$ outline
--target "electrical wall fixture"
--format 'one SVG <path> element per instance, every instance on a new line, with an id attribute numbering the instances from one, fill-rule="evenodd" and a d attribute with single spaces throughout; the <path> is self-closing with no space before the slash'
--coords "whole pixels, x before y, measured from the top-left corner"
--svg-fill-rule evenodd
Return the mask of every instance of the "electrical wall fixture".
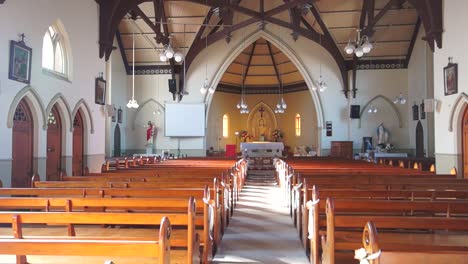
<path id="1" fill-rule="evenodd" d="M 363 56 L 365 54 L 370 53 L 373 48 L 373 46 L 371 42 L 370 44 L 369 37 L 365 35 L 361 36 L 361 29 L 356 30 L 357 34 L 356 39 L 353 41 L 349 40 L 347 45 L 345 46 L 344 51 L 349 55 L 353 54 L 353 53 L 359 58 Z"/>
<path id="2" fill-rule="evenodd" d="M 132 55 L 132 97 L 127 104 L 127 108 L 135 108 L 135 109 L 139 107 L 139 105 L 135 99 L 134 99 L 135 81 L 135 37 L 133 32 L 132 36 L 133 36 L 132 44 L 133 42 Z"/>
<path id="3" fill-rule="evenodd" d="M 367 112 L 371 114 L 376 114 L 378 112 L 378 108 L 376 106 L 372 105 L 368 108 Z"/>
<path id="4" fill-rule="evenodd" d="M 393 101 L 394 104 L 405 104 L 407 100 L 405 96 L 400 92 L 399 96 L 398 97 L 397 95 Z"/>

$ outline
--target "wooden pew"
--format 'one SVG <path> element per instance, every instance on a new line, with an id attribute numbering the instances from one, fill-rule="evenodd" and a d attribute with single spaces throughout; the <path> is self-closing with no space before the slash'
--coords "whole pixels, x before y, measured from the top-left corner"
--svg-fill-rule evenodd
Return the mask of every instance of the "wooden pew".
<path id="1" fill-rule="evenodd" d="M 372 221 L 370 221 L 365 225 L 362 237 L 362 248 L 355 251 L 355 258 L 360 260 L 363 259 L 368 259 L 368 264 L 412 263 L 426 263 L 430 264 L 447 263 L 466 263 L 468 256 L 468 251 L 467 247 L 457 247 L 441 246 L 419 245 L 417 247 L 404 241 L 400 241 L 391 245 L 379 243 L 379 235 L 376 227 Z M 361 253 L 365 251 L 365 256 Z"/>
<path id="2" fill-rule="evenodd" d="M 12 223 L 14 238 L 0 238 L 0 254 L 5 255 L 16 255 L 16 263 L 23 264 L 28 263 L 25 255 L 89 256 L 141 257 L 156 258 L 154 263 L 167 264 L 171 263 L 170 249 L 171 237 L 171 223 L 167 217 L 161 217 L 160 222 L 159 235 L 154 234 L 154 236 L 147 239 L 135 238 L 80 238 L 76 239 L 56 238 L 50 238 L 45 239 L 22 236 L 22 223 L 60 223 L 65 224 L 80 222 L 78 223 L 88 224 L 96 222 L 88 215 L 78 214 L 74 213 L 65 217 L 63 215 L 34 213 L 0 213 L 1 222 L 7 222 Z M 118 213 L 111 216 L 107 215 L 100 215 L 110 221 L 109 217 L 119 217 Z M 113 221 L 116 222 L 125 222 L 123 221 Z M 102 219 L 98 222 L 103 222 Z"/>
<path id="3" fill-rule="evenodd" d="M 318 263 L 319 255 L 318 256 L 319 241 L 321 241 L 323 251 L 322 256 L 324 263 L 335 263 L 336 250 L 345 251 L 358 247 L 354 239 L 356 234 L 355 229 L 364 226 L 367 221 L 372 221 L 383 228 L 400 230 L 404 229 L 413 233 L 387 233 L 385 242 L 390 245 L 396 241 L 409 241 L 417 247 L 427 241 L 431 247 L 439 247 L 439 245 L 428 242 L 446 240 L 451 234 L 431 233 L 422 233 L 418 230 L 443 230 L 468 231 L 468 217 L 452 217 L 451 210 L 464 213 L 468 211 L 466 203 L 430 202 L 384 201 L 352 201 L 340 200 L 335 201 L 329 197 L 326 202 L 326 220 L 320 218 L 319 203 L 309 202 L 311 216 L 309 235 L 311 242 L 311 263 Z M 349 255 L 342 254 L 337 256 L 336 263 L 346 263 L 350 261 Z M 414 211 L 425 211 L 422 216 L 405 216 L 400 214 Z M 468 250 L 467 246 L 462 242 L 461 248 L 456 241 L 449 246 L 456 248 Z M 326 226 L 326 236 L 320 237 L 320 226 Z M 446 211 L 446 216 L 427 216 L 433 213 L 438 213 Z M 353 209 L 348 207 L 354 203 Z M 433 240 L 435 236 L 438 240 Z"/>
<path id="4" fill-rule="evenodd" d="M 208 216 L 202 214 L 196 215 L 197 209 L 202 212 L 210 205 L 203 203 L 196 203 L 193 197 L 189 198 L 187 204 L 187 199 L 147 198 L 41 198 L 21 198 L 0 198 L 0 210 L 4 211 L 19 210 L 43 210 L 46 212 L 87 212 L 91 209 L 91 212 L 99 211 L 115 213 L 115 212 L 130 211 L 138 217 L 140 213 L 146 213 L 167 214 L 184 216 L 188 219 L 182 222 L 173 220 L 173 226 L 184 227 L 172 231 L 177 239 L 173 241 L 173 246 L 186 248 L 189 253 L 187 263 L 197 262 L 200 258 L 198 254 L 200 241 L 199 236 L 205 244 L 211 244 L 209 235 L 209 231 L 206 227 L 210 225 Z M 68 225 L 68 236 L 74 236 L 76 234 L 74 225 Z M 200 227 L 201 229 L 195 238 L 196 227 Z M 209 253 L 209 248 L 206 248 L 207 258 Z M 136 220 L 135 224 L 138 224 Z"/>
<path id="5" fill-rule="evenodd" d="M 113 196 L 106 195 L 106 190 L 100 190 L 94 198 L 73 198 L 69 197 L 61 198 L 30 197 L 10 198 L 0 197 L 0 210 L 5 209 L 41 209 L 46 211 L 57 210 L 67 211 L 86 210 L 101 210 L 105 211 L 126 210 L 137 212 L 153 211 L 170 212 L 180 212 L 187 209 L 187 204 L 185 199 L 180 199 L 180 197 L 187 198 L 185 194 L 179 192 L 178 198 L 163 198 L 165 193 L 157 195 L 153 190 L 152 198 L 109 198 Z M 219 221 L 219 217 L 216 213 L 216 203 L 210 197 L 209 187 L 205 187 L 203 194 L 199 199 L 204 202 L 198 204 L 199 212 L 195 224 L 202 229 L 199 231 L 200 241 L 203 247 L 203 259 L 207 262 L 212 252 L 214 253 L 221 239 Z M 41 190 L 40 195 L 47 195 L 47 190 L 53 191 L 57 189 L 30 189 L 34 195 L 39 193 L 34 190 Z M 29 193 L 26 188 L 23 192 L 13 192 L 16 194 L 20 193 L 22 194 Z M 144 189 L 148 195 L 152 189 Z M 145 195 L 140 192 L 133 195 Z M 72 226 L 70 234 L 74 233 Z M 126 188 L 122 191 L 129 191 Z M 117 193 L 121 197 L 122 193 Z M 14 191 L 18 189 L 12 189 Z"/>

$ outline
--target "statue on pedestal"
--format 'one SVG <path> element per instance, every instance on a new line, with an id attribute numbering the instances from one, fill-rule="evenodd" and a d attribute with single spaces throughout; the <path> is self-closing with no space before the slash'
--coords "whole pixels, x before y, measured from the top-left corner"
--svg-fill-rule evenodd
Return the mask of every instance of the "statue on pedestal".
<path id="1" fill-rule="evenodd" d="M 146 147 L 146 154 L 153 154 L 153 144 L 155 135 L 155 131 L 156 129 L 150 120 L 148 123 L 146 133 L 146 139 L 147 141 L 145 145 Z"/>

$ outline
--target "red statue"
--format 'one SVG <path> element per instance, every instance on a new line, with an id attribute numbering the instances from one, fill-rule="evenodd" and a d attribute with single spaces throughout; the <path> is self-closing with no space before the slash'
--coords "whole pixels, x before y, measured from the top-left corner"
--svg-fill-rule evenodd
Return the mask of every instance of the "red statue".
<path id="1" fill-rule="evenodd" d="M 148 141 L 153 137 L 154 133 L 154 127 L 152 123 L 150 122 L 152 121 L 148 121 L 148 127 L 146 133 L 147 141 Z"/>

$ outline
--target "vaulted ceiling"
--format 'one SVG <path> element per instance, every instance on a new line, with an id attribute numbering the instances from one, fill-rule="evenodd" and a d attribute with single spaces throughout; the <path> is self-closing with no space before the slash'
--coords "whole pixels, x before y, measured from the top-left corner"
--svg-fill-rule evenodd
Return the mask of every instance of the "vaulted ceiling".
<path id="1" fill-rule="evenodd" d="M 435 45 L 441 47 L 442 21 L 442 0 L 279 0 L 96 0 L 100 5 L 100 55 L 108 58 L 113 49 L 113 40 L 116 35 L 128 71 L 132 64 L 132 34 L 136 33 L 135 66 L 142 68 L 160 67 L 166 65 L 170 66 L 173 73 L 177 71 L 177 64 L 173 59 L 164 64 L 158 60 L 158 52 L 169 43 L 176 49 L 182 51 L 186 56 L 186 67 L 189 67 L 195 56 L 206 47 L 217 41 L 228 41 L 241 28 L 255 23 L 262 27 L 268 28 L 269 24 L 279 25 L 290 30 L 292 39 L 305 38 L 320 44 L 332 55 L 341 71 L 341 75 L 345 89 L 352 90 L 348 83 L 347 70 L 374 68 L 391 68 L 406 67 L 410 57 L 418 31 L 419 25 L 424 25 L 425 34 L 424 38 L 433 50 Z M 368 35 L 375 48 L 361 59 L 346 54 L 343 50 L 348 41 L 354 39 L 358 28 L 362 29 L 364 34 Z"/>
<path id="2" fill-rule="evenodd" d="M 265 94 L 267 93 L 274 94 L 279 92 L 280 86 L 283 86 L 284 93 L 303 90 L 307 90 L 307 87 L 302 76 L 296 67 L 287 56 L 283 53 L 275 46 L 263 38 L 261 38 L 245 48 L 231 64 L 226 71 L 217 87 L 217 91 L 236 93 L 240 93 L 243 86 L 247 94 Z"/>

